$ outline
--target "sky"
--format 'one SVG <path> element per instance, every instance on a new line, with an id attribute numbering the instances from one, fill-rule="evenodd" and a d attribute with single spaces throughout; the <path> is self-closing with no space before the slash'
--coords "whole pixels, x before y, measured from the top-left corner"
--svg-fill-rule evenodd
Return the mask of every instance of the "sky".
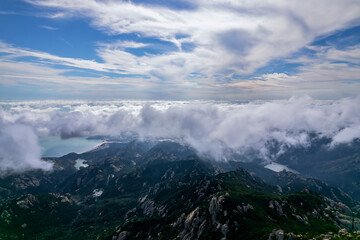
<path id="1" fill-rule="evenodd" d="M 318 99 L 337 99 L 356 96 L 360 89 L 360 2 L 356 0 L 300 0 L 276 0 L 272 1 L 254 0 L 156 0 L 152 1 L 90 0 L 0 0 L 0 100 L 83 99 L 108 100 L 115 99 L 152 99 L 175 100 L 206 99 L 223 100 L 287 99 L 293 96 L 308 96 Z"/>

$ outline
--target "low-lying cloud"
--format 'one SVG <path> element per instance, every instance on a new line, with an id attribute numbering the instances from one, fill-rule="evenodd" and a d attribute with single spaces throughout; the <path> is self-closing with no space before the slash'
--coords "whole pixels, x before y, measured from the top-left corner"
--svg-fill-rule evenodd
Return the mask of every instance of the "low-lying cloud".
<path id="1" fill-rule="evenodd" d="M 34 169 L 41 169 L 47 171 L 51 170 L 53 165 L 51 162 L 46 162 L 41 159 L 41 150 L 38 144 L 38 139 L 31 127 L 20 124 L 14 123 L 12 124 L 4 124 L 0 126 L 0 175 L 24 172 L 24 171 Z"/>
<path id="2" fill-rule="evenodd" d="M 94 135 L 123 136 L 127 134 L 135 134 L 141 139 L 171 138 L 184 142 L 192 146 L 201 154 L 207 155 L 219 160 L 226 160 L 229 152 L 243 155 L 248 152 L 256 152 L 257 156 L 265 160 L 272 160 L 288 148 L 293 147 L 310 147 L 314 137 L 318 138 L 325 137 L 330 139 L 332 145 L 351 142 L 360 137 L 360 97 L 329 102 L 312 100 L 314 99 L 306 98 L 294 98 L 284 101 L 265 102 L 261 103 L 257 102 L 242 104 L 227 102 L 168 102 L 164 101 L 152 102 L 129 101 L 91 102 L 45 102 L 5 103 L 0 105 L 0 123 L 3 129 L 0 153 L 7 159 L 11 159 L 15 164 L 2 160 L 1 165 L 1 170 L 12 169 L 8 166 L 18 166 L 23 160 L 26 164 L 19 168 L 33 167 L 47 169 L 48 165 L 40 161 L 31 161 L 35 159 L 39 159 L 40 151 L 36 146 L 37 138 L 29 129 L 35 129 L 36 134 L 40 136 L 58 136 L 63 138 L 96 136 Z M 4 125 L 12 124 L 11 130 L 5 130 Z M 277 150 L 272 151 L 275 143 Z M 4 147 L 10 144 L 10 148 Z"/>

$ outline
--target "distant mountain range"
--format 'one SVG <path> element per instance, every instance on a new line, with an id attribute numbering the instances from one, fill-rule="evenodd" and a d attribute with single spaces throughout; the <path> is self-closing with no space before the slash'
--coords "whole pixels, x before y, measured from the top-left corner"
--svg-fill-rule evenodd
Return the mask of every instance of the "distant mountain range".
<path id="1" fill-rule="evenodd" d="M 277 173 L 264 167 L 262 162 L 243 162 L 234 160 L 226 162 L 217 162 L 197 155 L 196 151 L 189 146 L 170 141 L 133 141 L 125 143 L 108 141 L 87 152 L 79 154 L 71 153 L 62 157 L 44 159 L 54 163 L 54 172 L 32 171 L 0 177 L 0 239 L 165 239 L 324 239 L 326 233 L 335 240 L 345 236 L 355 239 L 360 233 L 355 231 L 360 228 L 359 210 L 360 188 L 358 176 L 360 145 L 357 141 L 351 145 L 341 145 L 330 150 L 323 147 L 326 142 L 319 142 L 317 148 L 307 149 L 292 149 L 278 158 L 277 163 L 295 170 L 298 174 L 284 170 Z"/>

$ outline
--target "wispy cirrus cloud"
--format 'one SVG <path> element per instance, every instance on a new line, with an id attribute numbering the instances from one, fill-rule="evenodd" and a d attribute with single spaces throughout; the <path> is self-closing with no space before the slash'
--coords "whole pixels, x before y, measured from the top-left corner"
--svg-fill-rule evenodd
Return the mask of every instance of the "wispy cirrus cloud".
<path id="1" fill-rule="evenodd" d="M 40 27 L 45 29 L 55 31 L 60 29 L 55 27 L 44 25 L 40 25 Z"/>
<path id="2" fill-rule="evenodd" d="M 357 18 L 360 11 L 360 7 L 357 1 L 334 2 L 322 1 L 307 1 L 303 2 L 289 1 L 266 2 L 262 1 L 194 1 L 195 8 L 187 10 L 176 10 L 161 6 L 153 5 L 135 4 L 130 2 L 116 1 L 103 2 L 78 0 L 74 1 L 60 0 L 32 0 L 31 3 L 50 8 L 60 9 L 66 12 L 79 14 L 84 17 L 90 18 L 92 26 L 113 35 L 128 33 L 139 33 L 145 36 L 149 36 L 172 42 L 181 49 L 183 43 L 193 43 L 195 47 L 191 54 L 185 55 L 180 54 L 176 56 L 177 60 L 186 62 L 196 58 L 198 62 L 204 63 L 204 58 L 211 62 L 215 55 L 217 58 L 221 57 L 221 62 L 215 60 L 210 72 L 203 71 L 195 67 L 190 70 L 211 74 L 218 72 L 231 71 L 235 73 L 250 73 L 266 64 L 272 59 L 286 56 L 313 41 L 315 37 L 349 26 Z M 116 56 L 122 57 L 123 52 L 112 52 Z M 164 54 L 170 58 L 174 57 L 174 53 Z"/>
<path id="3" fill-rule="evenodd" d="M 100 71 L 104 71 L 117 70 L 115 68 L 105 64 L 96 62 L 96 61 L 77 58 L 69 58 L 61 57 L 51 54 L 45 52 L 37 51 L 29 49 L 17 48 L 11 45 L 0 41 L 0 52 L 6 54 L 3 58 L 8 59 L 14 59 L 22 57 L 33 57 L 39 60 L 44 60 L 48 63 L 59 64 L 66 66 L 86 69 Z"/>
<path id="4" fill-rule="evenodd" d="M 81 69 L 85 72 L 96 71 L 102 74 L 125 74 L 149 89 L 156 88 L 166 89 L 184 96 L 200 97 L 219 96 L 226 98 L 274 98 L 305 94 L 318 96 L 326 92 L 327 97 L 334 98 L 334 92 L 340 89 L 342 96 L 353 93 L 354 85 L 349 88 L 348 83 L 358 81 L 356 65 L 360 59 L 357 46 L 340 49 L 333 46 L 312 49 L 315 53 L 312 58 L 305 54 L 302 58 L 292 56 L 305 48 L 311 49 L 314 40 L 357 24 L 360 6 L 356 0 L 334 1 L 251 1 L 205 1 L 181 2 L 185 7 L 177 7 L 171 2 L 164 4 L 122 1 L 46 0 L 27 0 L 31 4 L 54 12 L 50 15 L 45 17 L 59 19 L 86 19 L 92 28 L 111 36 L 113 40 L 94 41 L 93 50 L 96 54 L 97 60 L 85 59 L 81 57 L 63 57 L 41 51 L 14 46 L 0 42 L 0 51 L 7 63 L 11 62 L 21 64 L 25 64 L 24 58 L 32 58 L 30 63 L 57 70 L 58 66 L 68 68 Z M 269 66 L 276 60 L 285 63 L 295 63 L 299 65 L 290 71 L 283 69 L 257 73 L 259 69 Z M 66 76 L 64 82 L 86 80 L 75 76 Z M 105 79 L 104 83 L 115 82 L 120 84 L 121 80 L 116 77 L 112 79 Z M 98 82 L 89 76 L 88 81 Z M 333 82 L 329 87 L 327 81 Z"/>

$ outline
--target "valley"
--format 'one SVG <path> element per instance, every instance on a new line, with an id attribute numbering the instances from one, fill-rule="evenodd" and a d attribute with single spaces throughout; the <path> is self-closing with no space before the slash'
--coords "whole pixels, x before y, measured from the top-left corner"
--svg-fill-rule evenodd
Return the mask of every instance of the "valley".
<path id="1" fill-rule="evenodd" d="M 358 195 L 347 193 L 336 185 L 332 186 L 325 182 L 284 170 L 275 172 L 259 164 L 233 161 L 219 162 L 201 157 L 189 146 L 172 141 L 134 141 L 128 142 L 106 142 L 84 153 L 70 153 L 62 157 L 43 159 L 54 163 L 54 169 L 51 173 L 35 170 L 20 174 L 9 175 L 0 179 L 1 188 L 0 223 L 0 239 L 241 239 L 281 239 L 281 234 L 288 239 L 321 239 L 322 234 L 332 233 L 337 236 L 340 230 L 352 237 L 360 227 L 359 202 Z M 298 172 L 302 169 L 295 165 L 289 165 Z"/>

